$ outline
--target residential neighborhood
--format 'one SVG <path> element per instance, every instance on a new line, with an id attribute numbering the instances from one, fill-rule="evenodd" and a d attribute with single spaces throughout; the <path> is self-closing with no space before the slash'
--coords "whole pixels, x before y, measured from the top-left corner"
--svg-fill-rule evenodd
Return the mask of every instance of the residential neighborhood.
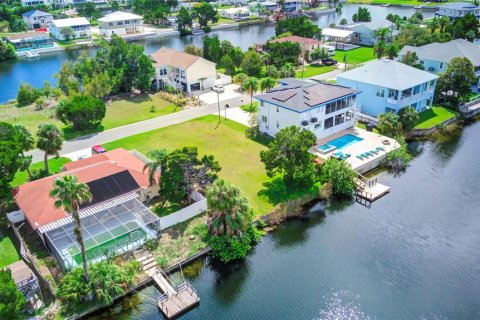
<path id="1" fill-rule="evenodd" d="M 0 269 L 0 319 L 295 319 L 474 319 L 480 293 L 478 244 L 480 176 L 478 138 L 480 129 L 480 16 L 477 2 L 366 1 L 230 1 L 198 2 L 134 0 L 130 1 L 22 0 L 0 4 Z"/>

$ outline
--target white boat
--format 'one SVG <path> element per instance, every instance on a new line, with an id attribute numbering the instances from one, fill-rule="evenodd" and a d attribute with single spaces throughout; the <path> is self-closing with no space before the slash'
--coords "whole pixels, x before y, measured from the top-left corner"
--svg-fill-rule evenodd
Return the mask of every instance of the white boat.
<path id="1" fill-rule="evenodd" d="M 389 7 L 390 5 L 388 2 L 387 4 L 383 4 L 380 6 L 385 7 Z"/>
<path id="2" fill-rule="evenodd" d="M 196 29 L 198 30 L 193 30 L 192 33 L 192 35 L 202 35 L 206 32 L 205 31 L 201 29 Z"/>
<path id="3" fill-rule="evenodd" d="M 39 54 L 37 52 L 33 51 L 34 52 L 30 51 L 27 51 L 25 57 L 26 55 L 27 60 L 28 59 L 38 58 L 39 56 Z"/>

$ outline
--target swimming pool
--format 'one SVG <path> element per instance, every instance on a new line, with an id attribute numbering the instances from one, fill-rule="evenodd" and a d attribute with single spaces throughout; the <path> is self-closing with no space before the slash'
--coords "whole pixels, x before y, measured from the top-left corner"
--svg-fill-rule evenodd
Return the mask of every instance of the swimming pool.
<path id="1" fill-rule="evenodd" d="M 323 153 L 327 153 L 334 150 L 344 148 L 353 144 L 360 141 L 363 141 L 363 138 L 350 134 L 347 134 L 331 141 L 326 144 L 317 147 L 318 150 Z"/>

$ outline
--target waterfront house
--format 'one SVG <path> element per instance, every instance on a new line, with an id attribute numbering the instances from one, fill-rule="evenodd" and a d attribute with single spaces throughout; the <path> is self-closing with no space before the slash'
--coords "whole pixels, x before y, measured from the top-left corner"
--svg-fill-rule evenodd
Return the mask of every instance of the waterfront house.
<path id="1" fill-rule="evenodd" d="M 310 38 L 303 37 L 297 36 L 286 36 L 288 37 L 279 38 L 272 40 L 268 41 L 273 43 L 286 42 L 298 43 L 302 49 L 303 55 L 309 59 L 311 54 L 315 49 L 319 49 L 322 45 L 322 41 Z"/>
<path id="2" fill-rule="evenodd" d="M 401 50 L 398 55 L 398 60 L 401 61 L 408 52 L 416 53 L 418 60 L 417 62 L 423 66 L 426 71 L 434 73 L 445 72 L 450 61 L 456 57 L 464 57 L 469 59 L 474 66 L 477 77 L 480 77 L 480 46 L 463 39 L 456 39 L 445 43 L 433 43 L 418 47 L 406 45 Z"/>
<path id="3" fill-rule="evenodd" d="M 169 48 L 162 48 L 149 56 L 155 68 L 155 81 L 158 89 L 165 89 L 169 86 L 173 87 L 178 90 L 190 92 L 212 87 L 215 83 L 216 77 L 216 64 L 201 57 L 189 54 Z"/>
<path id="4" fill-rule="evenodd" d="M 224 18 L 235 20 L 244 20 L 250 18 L 251 14 L 250 10 L 246 7 L 236 7 L 234 8 L 220 9 L 219 12 L 220 16 Z"/>
<path id="5" fill-rule="evenodd" d="M 251 7 L 255 7 L 256 9 L 258 5 L 261 6 L 262 9 L 271 13 L 273 13 L 277 8 L 278 10 L 279 6 L 277 2 L 269 1 L 264 1 L 260 2 L 250 2 L 248 5 Z M 260 13 L 262 12 L 261 10 Z"/>
<path id="6" fill-rule="evenodd" d="M 26 51 L 37 49 L 53 47 L 54 46 L 53 41 L 46 32 L 32 31 L 28 31 L 30 32 L 12 34 L 4 37 L 7 42 L 12 44 L 15 48 L 17 52 Z"/>
<path id="7" fill-rule="evenodd" d="M 279 81 L 281 85 L 272 89 L 268 92 L 255 95 L 254 97 L 258 102 L 258 119 L 259 131 L 267 134 L 273 137 L 282 129 L 293 125 L 312 132 L 319 140 L 346 129 L 353 127 L 353 114 L 356 104 L 357 96 L 361 91 L 343 86 L 324 83 L 319 83 L 309 80 L 285 79 Z"/>
<path id="8" fill-rule="evenodd" d="M 469 13 L 475 15 L 479 20 L 480 16 L 480 7 L 473 3 L 465 2 L 451 2 L 439 5 L 438 4 L 435 14 L 436 17 L 440 17 L 447 16 L 450 20 L 454 20 L 462 17 Z"/>
<path id="9" fill-rule="evenodd" d="M 107 15 L 102 18 L 98 19 L 100 35 L 105 37 L 109 37 L 115 34 L 120 35 L 118 36 L 137 34 L 141 34 L 144 32 L 143 21 L 144 23 L 143 17 L 135 14 L 120 11 L 116 11 Z"/>
<path id="10" fill-rule="evenodd" d="M 376 117 L 383 113 L 390 112 L 397 112 L 406 107 L 410 106 L 420 112 L 432 106 L 435 87 L 438 76 L 404 64 L 396 61 L 385 59 L 366 63 L 362 66 L 343 73 L 337 76 L 337 84 L 346 86 L 363 91 L 358 98 L 357 104 L 361 112 Z"/>
<path id="11" fill-rule="evenodd" d="M 62 29 L 67 28 L 71 28 L 74 34 L 73 39 L 83 38 L 87 38 L 91 37 L 90 22 L 86 18 L 82 17 L 75 18 L 71 18 L 55 20 L 52 21 L 49 26 L 49 31 L 51 35 L 55 38 L 59 40 L 67 40 L 62 33 Z"/>
<path id="12" fill-rule="evenodd" d="M 289 13 L 292 12 L 297 12 L 301 11 L 302 7 L 303 1 L 297 0 L 285 0 L 284 2 L 285 12 Z"/>
<path id="13" fill-rule="evenodd" d="M 49 4 L 47 0 L 21 0 L 21 5 L 24 6 L 34 6 L 47 5 Z"/>
<path id="14" fill-rule="evenodd" d="M 32 10 L 23 14 L 22 13 L 23 20 L 26 22 L 30 29 L 48 28 L 49 23 L 53 21 L 53 17 L 54 16 L 49 13 L 38 10 Z"/>
<path id="15" fill-rule="evenodd" d="M 378 21 L 364 22 L 360 22 L 338 27 L 340 29 L 353 31 L 351 38 L 351 43 L 366 45 L 370 46 L 375 44 L 377 40 L 375 35 L 375 31 L 381 28 L 389 28 L 390 32 L 387 38 L 387 40 L 391 39 L 394 34 L 395 27 L 393 23 L 387 20 L 376 20 Z"/>
<path id="16" fill-rule="evenodd" d="M 75 175 L 79 181 L 88 185 L 93 199 L 90 203 L 81 204 L 79 213 L 83 230 L 83 236 L 87 251 L 87 258 L 91 263 L 138 248 L 149 239 L 156 238 L 160 231 L 159 218 L 143 203 L 148 201 L 158 193 L 158 185 L 150 185 L 149 174 L 143 170 L 145 163 L 141 156 L 122 149 L 117 149 L 65 164 L 62 172 L 48 177 L 26 183 L 13 190 L 13 197 L 22 214 L 30 226 L 40 237 L 62 268 L 67 269 L 81 265 L 82 259 L 73 229 L 73 220 L 70 213 L 54 206 L 54 199 L 48 195 L 53 186 L 54 180 L 65 175 Z"/>
<path id="17" fill-rule="evenodd" d="M 41 295 L 39 282 L 36 276 L 22 259 L 7 266 L 8 269 L 10 269 L 12 277 L 16 285 L 18 291 L 19 291 L 24 295 L 27 308 L 35 309 L 37 302 Z"/>

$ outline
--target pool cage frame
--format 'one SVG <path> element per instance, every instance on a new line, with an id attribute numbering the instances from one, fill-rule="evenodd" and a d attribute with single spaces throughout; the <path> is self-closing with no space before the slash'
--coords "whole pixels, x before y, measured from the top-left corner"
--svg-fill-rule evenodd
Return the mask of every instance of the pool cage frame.
<path id="1" fill-rule="evenodd" d="M 95 206 L 84 209 L 80 211 L 83 239 L 86 246 L 88 263 L 95 263 L 136 249 L 143 245 L 147 240 L 157 238 L 161 233 L 160 218 L 156 215 L 138 199 L 139 195 L 135 193 L 131 193 Z M 46 245 L 49 249 L 63 270 L 69 270 L 82 264 L 73 257 L 80 255 L 80 248 L 73 230 L 73 220 L 71 216 L 40 228 Z"/>

